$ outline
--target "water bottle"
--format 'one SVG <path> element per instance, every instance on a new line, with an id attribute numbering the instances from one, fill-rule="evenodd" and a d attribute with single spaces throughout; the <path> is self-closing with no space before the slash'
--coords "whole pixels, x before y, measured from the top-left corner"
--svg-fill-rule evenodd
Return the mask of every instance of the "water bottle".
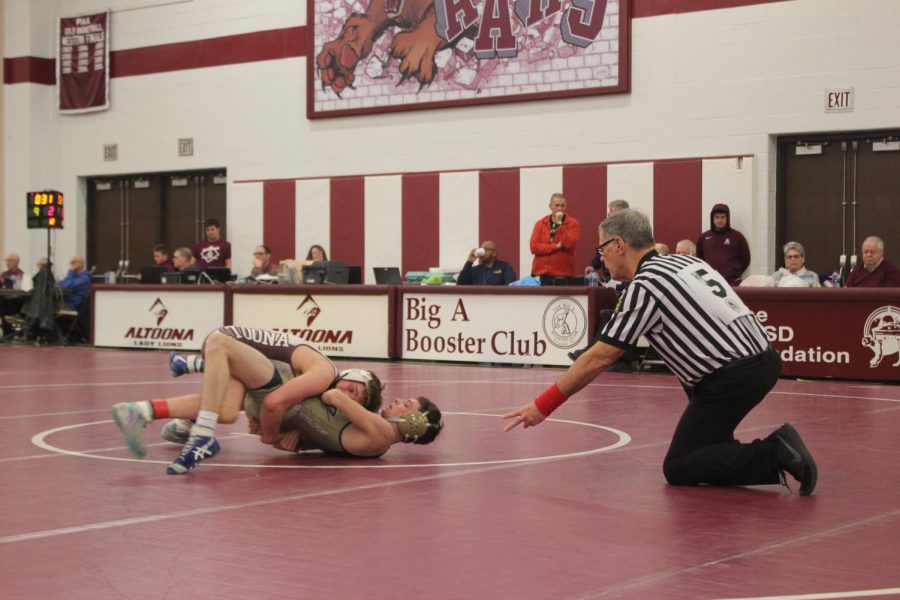
<path id="1" fill-rule="evenodd" d="M 591 287 L 597 287 L 599 284 L 599 278 L 596 272 L 592 270 L 586 277 L 586 284 Z"/>
<path id="2" fill-rule="evenodd" d="M 288 266 L 288 279 L 290 284 L 297 284 L 296 275 L 296 269 L 295 265 L 292 261 Z"/>

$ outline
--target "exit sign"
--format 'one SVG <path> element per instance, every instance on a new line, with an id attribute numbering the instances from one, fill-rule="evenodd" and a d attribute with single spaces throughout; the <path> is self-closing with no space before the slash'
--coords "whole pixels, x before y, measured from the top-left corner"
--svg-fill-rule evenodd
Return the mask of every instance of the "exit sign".
<path id="1" fill-rule="evenodd" d="M 829 89 L 825 90 L 825 113 L 838 112 L 852 112 L 854 104 L 854 88 L 844 88 L 842 89 Z"/>

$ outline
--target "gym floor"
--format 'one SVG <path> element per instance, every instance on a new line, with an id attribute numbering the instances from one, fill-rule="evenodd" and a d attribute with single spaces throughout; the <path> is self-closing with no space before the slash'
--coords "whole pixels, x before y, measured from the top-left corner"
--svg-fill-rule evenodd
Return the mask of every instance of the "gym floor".
<path id="1" fill-rule="evenodd" d="M 549 599 L 627 598 L 662 599 L 900 597 L 900 478 L 897 467 L 900 420 L 900 386 L 784 379 L 736 431 L 741 440 L 763 437 L 786 421 L 795 424 L 818 463 L 820 483 L 809 498 L 781 486 L 680 488 L 666 485 L 660 466 L 686 396 L 669 374 L 603 374 L 537 428 L 504 433 L 500 414 L 521 406 L 559 378 L 563 370 L 339 360 L 338 366 L 373 368 L 387 385 L 385 398 L 426 395 L 443 409 L 446 428 L 431 446 L 396 445 L 381 459 L 365 460 L 281 453 L 245 434 L 245 421 L 217 428 L 223 451 L 190 475 L 166 476 L 165 467 L 180 451 L 157 436 L 163 422 L 153 422 L 146 431 L 149 450 L 145 460 L 132 459 L 108 413 L 113 403 L 200 392 L 200 376 L 170 377 L 164 352 L 3 345 L 0 376 L 0 577 L 3 597 L 46 599 L 390 599 L 399 597 Z"/>

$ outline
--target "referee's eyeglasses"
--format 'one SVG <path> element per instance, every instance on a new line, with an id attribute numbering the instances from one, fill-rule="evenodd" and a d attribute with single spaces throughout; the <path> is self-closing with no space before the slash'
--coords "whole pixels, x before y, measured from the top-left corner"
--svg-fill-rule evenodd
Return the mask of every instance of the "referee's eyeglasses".
<path id="1" fill-rule="evenodd" d="M 598 255 L 602 255 L 605 247 L 618 239 L 618 237 L 614 237 L 607 240 L 596 247 L 596 252 Z"/>

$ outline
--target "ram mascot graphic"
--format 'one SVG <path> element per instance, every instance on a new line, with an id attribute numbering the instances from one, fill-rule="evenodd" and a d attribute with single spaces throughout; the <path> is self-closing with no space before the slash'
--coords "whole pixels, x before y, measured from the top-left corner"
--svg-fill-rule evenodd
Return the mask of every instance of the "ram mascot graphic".
<path id="1" fill-rule="evenodd" d="M 893 306 L 883 306 L 870 314 L 865 324 L 862 345 L 868 348 L 875 354 L 868 364 L 872 368 L 878 367 L 882 360 L 894 354 L 898 355 L 896 361 L 891 364 L 895 367 L 900 366 L 900 308 Z"/>
<path id="2" fill-rule="evenodd" d="M 330 90 L 339 96 L 348 88 L 353 89 L 357 77 L 356 66 L 369 56 L 386 32 L 393 32 L 389 48 L 375 65 L 370 59 L 365 72 L 372 78 L 379 78 L 381 68 L 393 59 L 399 61 L 399 85 L 409 80 L 417 80 L 420 90 L 434 81 L 445 60 L 436 60 L 436 54 L 447 48 L 469 49 L 478 60 L 514 58 L 521 52 L 528 53 L 529 62 L 568 55 L 588 46 L 596 40 L 603 26 L 608 0 L 369 0 L 364 12 L 353 12 L 343 23 L 338 37 L 323 44 L 315 60 L 323 90 Z M 479 78 L 487 77 L 498 61 L 489 61 L 490 67 L 481 66 Z M 467 81 L 467 87 L 477 87 L 477 81 Z M 556 54 L 546 49 L 549 45 L 557 48 Z M 369 71 L 370 66 L 378 70 L 377 74 Z M 334 12 L 345 10 L 337 5 Z M 560 53 L 559 46 L 568 46 Z"/>

